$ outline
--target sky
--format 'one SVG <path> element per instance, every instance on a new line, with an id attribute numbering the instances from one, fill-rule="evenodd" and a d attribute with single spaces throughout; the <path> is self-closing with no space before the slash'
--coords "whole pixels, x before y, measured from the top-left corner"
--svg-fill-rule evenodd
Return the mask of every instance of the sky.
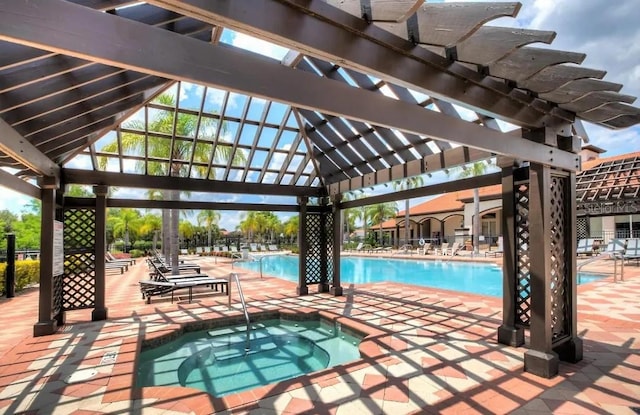
<path id="1" fill-rule="evenodd" d="M 554 49 L 586 53 L 587 57 L 581 66 L 608 71 L 603 80 L 623 84 L 622 94 L 640 96 L 640 25 L 638 25 L 638 0 L 520 0 L 523 6 L 516 18 L 502 18 L 488 23 L 492 25 L 556 31 L 557 35 L 551 45 L 531 44 L 536 47 L 550 47 Z M 617 131 L 584 123 L 591 143 L 606 150 L 603 156 L 611 156 L 640 150 L 640 126 Z M 241 34 L 227 35 L 226 41 L 240 47 L 280 59 L 286 53 L 285 49 Z M 30 198 L 1 187 L 3 195 L 0 199 L 0 210 L 8 209 L 19 214 Z M 234 230 L 242 218 L 242 212 L 221 212 L 222 217 L 220 226 L 229 230 Z M 224 195 L 225 201 L 238 200 L 236 195 Z M 404 202 L 399 202 L 397 207 L 404 210 Z M 411 201 L 413 206 L 425 199 Z M 288 215 L 281 214 L 283 220 Z M 268 201 L 273 204 L 273 198 Z"/>

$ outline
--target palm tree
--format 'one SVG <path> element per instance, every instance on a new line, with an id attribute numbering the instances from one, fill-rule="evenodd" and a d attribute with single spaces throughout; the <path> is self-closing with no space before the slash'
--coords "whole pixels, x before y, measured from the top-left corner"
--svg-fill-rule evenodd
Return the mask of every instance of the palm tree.
<path id="1" fill-rule="evenodd" d="M 220 213 L 213 210 L 202 210 L 198 215 L 198 223 L 201 227 L 204 223 L 204 226 L 208 233 L 207 246 L 211 247 L 212 232 L 213 226 L 217 224 L 221 217 Z"/>
<path id="2" fill-rule="evenodd" d="M 150 175 L 184 177 L 189 173 L 189 163 L 184 161 L 189 159 L 193 151 L 193 161 L 201 164 L 192 169 L 191 177 L 215 179 L 215 169 L 211 169 L 207 178 L 207 168 L 211 155 L 212 144 L 216 142 L 213 160 L 218 163 L 227 162 L 232 156 L 234 165 L 242 165 L 246 160 L 243 152 L 239 150 L 233 152 L 233 147 L 221 139 L 214 136 L 218 120 L 211 117 L 200 117 L 190 114 L 168 110 L 158 111 L 145 128 L 144 121 L 133 120 L 126 122 L 126 128 L 149 133 L 143 134 L 124 132 L 119 139 L 104 145 L 101 151 L 115 153 L 119 151 L 131 154 L 143 154 L 152 160 L 147 163 L 143 160 L 136 163 L 136 170 Z M 171 266 L 177 272 L 178 260 L 178 247 L 179 213 L 171 209 L 169 230 Z M 154 102 L 172 109 L 176 107 L 176 97 L 170 94 L 162 94 L 157 97 Z M 173 190 L 163 193 L 164 200 L 179 200 L 180 191 Z M 108 161 L 105 156 L 98 159 L 100 168 L 105 169 Z M 179 139 L 183 137 L 196 137 L 200 140 L 194 144 L 191 140 Z M 171 163 L 154 160 L 171 160 Z"/>
<path id="3" fill-rule="evenodd" d="M 293 243 L 298 234 L 299 226 L 299 215 L 294 215 L 285 222 L 283 226 L 283 233 L 288 237 L 290 242 Z"/>
<path id="4" fill-rule="evenodd" d="M 384 242 L 382 226 L 384 221 L 385 221 L 396 216 L 398 212 L 395 202 L 389 202 L 372 205 L 367 207 L 368 215 L 370 217 L 372 224 L 379 223 L 380 243 L 382 246 Z"/>
<path id="5" fill-rule="evenodd" d="M 121 237 L 124 241 L 124 252 L 128 252 L 128 247 L 130 243 L 130 238 L 137 238 L 139 231 L 140 223 L 139 225 L 140 214 L 137 210 L 129 208 L 124 208 L 116 211 L 113 220 L 113 233 L 115 238 Z"/>
<path id="6" fill-rule="evenodd" d="M 479 192 L 478 188 L 473 188 L 474 206 L 474 215 L 472 235 L 473 233 L 473 241 L 474 255 L 479 254 L 480 217 Z M 488 162 L 482 161 L 473 163 L 469 166 L 464 166 L 459 174 L 459 178 L 477 177 L 485 174 L 488 166 Z"/>
<path id="7" fill-rule="evenodd" d="M 424 183 L 423 176 L 415 176 L 396 181 L 393 184 L 394 189 L 398 191 L 406 190 L 422 186 Z M 410 200 L 406 198 L 405 203 L 405 244 L 409 243 L 410 233 Z"/>

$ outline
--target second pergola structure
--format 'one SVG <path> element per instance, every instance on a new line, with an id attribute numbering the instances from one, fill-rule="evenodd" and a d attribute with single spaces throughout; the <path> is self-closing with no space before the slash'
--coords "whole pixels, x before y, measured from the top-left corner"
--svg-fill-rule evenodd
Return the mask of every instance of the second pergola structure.
<path id="1" fill-rule="evenodd" d="M 499 342 L 515 346 L 523 345 L 525 329 L 530 333 L 529 349 L 525 354 L 525 370 L 546 377 L 555 376 L 560 360 L 575 362 L 583 358 L 576 320 L 576 178 L 581 140 L 586 138 L 580 119 L 612 128 L 624 128 L 640 122 L 639 109 L 628 105 L 634 98 L 618 93 L 622 86 L 601 80 L 605 72 L 579 66 L 585 54 L 525 46 L 534 42 L 551 43 L 554 32 L 483 26 L 490 19 L 518 14 L 520 3 L 424 4 L 420 1 L 398 1 L 389 9 L 384 1 L 327 1 L 269 0 L 239 1 L 153 0 L 145 3 L 123 0 L 1 0 L 0 5 L 0 159 L 2 184 L 42 200 L 42 243 L 39 321 L 34 326 L 34 335 L 52 334 L 64 323 L 64 311 L 90 307 L 94 321 L 107 318 L 104 257 L 107 207 L 287 211 L 299 213 L 300 273 L 297 294 L 306 295 L 310 290 L 343 295 L 340 279 L 340 214 L 344 209 L 502 183 L 504 274 L 503 323 L 497 332 Z M 345 195 L 382 184 L 433 173 L 497 156 L 501 173 L 437 184 L 350 201 Z M 285 196 L 296 203 L 232 203 L 108 198 L 109 187 Z M 290 49 L 280 60 L 261 57 L 229 44 L 226 33 L 245 33 Z M 65 198 L 62 189 L 73 183 L 93 186 L 95 199 Z M 180 102 L 187 84 L 201 87 L 200 104 L 187 108 Z M 158 111 L 172 115 L 172 129 L 156 131 L 151 120 Z M 194 134 L 183 135 L 177 126 L 179 117 L 191 117 L 196 126 Z M 62 223 L 64 271 L 59 274 L 58 240 Z M 136 153 L 124 144 L 132 134 L 139 138 L 142 150 Z M 115 139 L 116 151 L 97 145 L 110 133 Z M 155 98 L 172 88 L 177 96 L 173 104 Z M 158 155 L 150 149 L 161 140 L 170 150 Z M 509 122 L 516 129 L 503 133 L 497 120 Z M 215 110 L 210 109 L 209 96 L 222 96 Z M 133 114 L 142 114 L 138 125 L 125 122 Z M 223 162 L 216 155 L 220 148 L 230 156 Z M 129 172 L 132 162 L 143 167 L 139 172 Z M 476 115 L 462 118 L 456 107 Z M 214 121 L 218 127 L 207 130 L 205 120 Z M 166 166 L 165 174 L 152 173 L 159 166 Z M 37 179 L 36 186 L 22 179 Z"/>

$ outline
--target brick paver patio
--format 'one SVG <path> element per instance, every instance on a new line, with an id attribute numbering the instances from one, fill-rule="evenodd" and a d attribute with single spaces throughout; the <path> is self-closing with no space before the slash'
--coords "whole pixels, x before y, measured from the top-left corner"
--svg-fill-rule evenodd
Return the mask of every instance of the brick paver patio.
<path id="1" fill-rule="evenodd" d="M 523 348 L 514 348 L 496 344 L 496 330 L 501 321 L 501 299 L 391 283 L 346 286 L 342 298 L 321 293 L 297 298 L 294 283 L 246 272 L 240 277 L 251 314 L 271 309 L 289 313 L 319 311 L 332 318 L 347 318 L 372 333 L 361 346 L 362 359 L 299 378 L 218 399 L 193 389 L 177 387 L 134 388 L 135 359 L 143 339 L 152 339 L 180 329 L 183 324 L 241 314 L 235 297 L 232 311 L 227 308 L 227 297 L 220 294 L 199 296 L 190 305 L 183 296 L 171 305 L 169 298 L 157 298 L 149 305 L 140 298 L 138 280 L 146 278 L 147 267 L 142 261 L 123 275 L 107 275 L 108 321 L 90 322 L 90 310 L 67 312 L 67 323 L 56 335 L 32 338 L 33 325 L 37 320 L 38 290 L 32 288 L 12 299 L 0 299 L 0 413 L 49 414 L 195 414 L 224 413 L 277 414 L 298 413 L 321 414 L 407 414 L 416 413 L 469 414 L 509 413 L 520 414 L 585 414 L 589 413 L 640 414 L 640 266 L 625 266 L 626 281 L 614 284 L 611 277 L 579 287 L 579 333 L 584 339 L 584 360 L 576 364 L 561 363 L 560 375 L 548 381 L 523 372 Z M 210 258 L 195 258 L 209 274 L 224 275 L 231 271 L 230 263 Z M 613 265 L 603 261 L 592 264 L 591 269 L 608 270 Z"/>

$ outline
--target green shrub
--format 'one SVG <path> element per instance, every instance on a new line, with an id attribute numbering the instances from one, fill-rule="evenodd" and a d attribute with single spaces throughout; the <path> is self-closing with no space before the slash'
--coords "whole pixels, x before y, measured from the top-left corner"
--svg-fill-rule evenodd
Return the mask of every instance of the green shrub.
<path id="1" fill-rule="evenodd" d="M 129 252 L 132 259 L 133 258 L 138 258 L 144 256 L 144 251 L 142 250 L 137 249 L 133 249 Z"/>
<path id="2" fill-rule="evenodd" d="M 16 270 L 15 281 L 15 291 L 21 291 L 26 287 L 35 284 L 39 282 L 39 276 L 40 262 L 36 260 L 24 260 L 22 261 L 16 261 L 15 266 Z M 5 287 L 6 275 L 6 263 L 0 263 L 0 290 L 3 294 L 6 293 Z"/>

